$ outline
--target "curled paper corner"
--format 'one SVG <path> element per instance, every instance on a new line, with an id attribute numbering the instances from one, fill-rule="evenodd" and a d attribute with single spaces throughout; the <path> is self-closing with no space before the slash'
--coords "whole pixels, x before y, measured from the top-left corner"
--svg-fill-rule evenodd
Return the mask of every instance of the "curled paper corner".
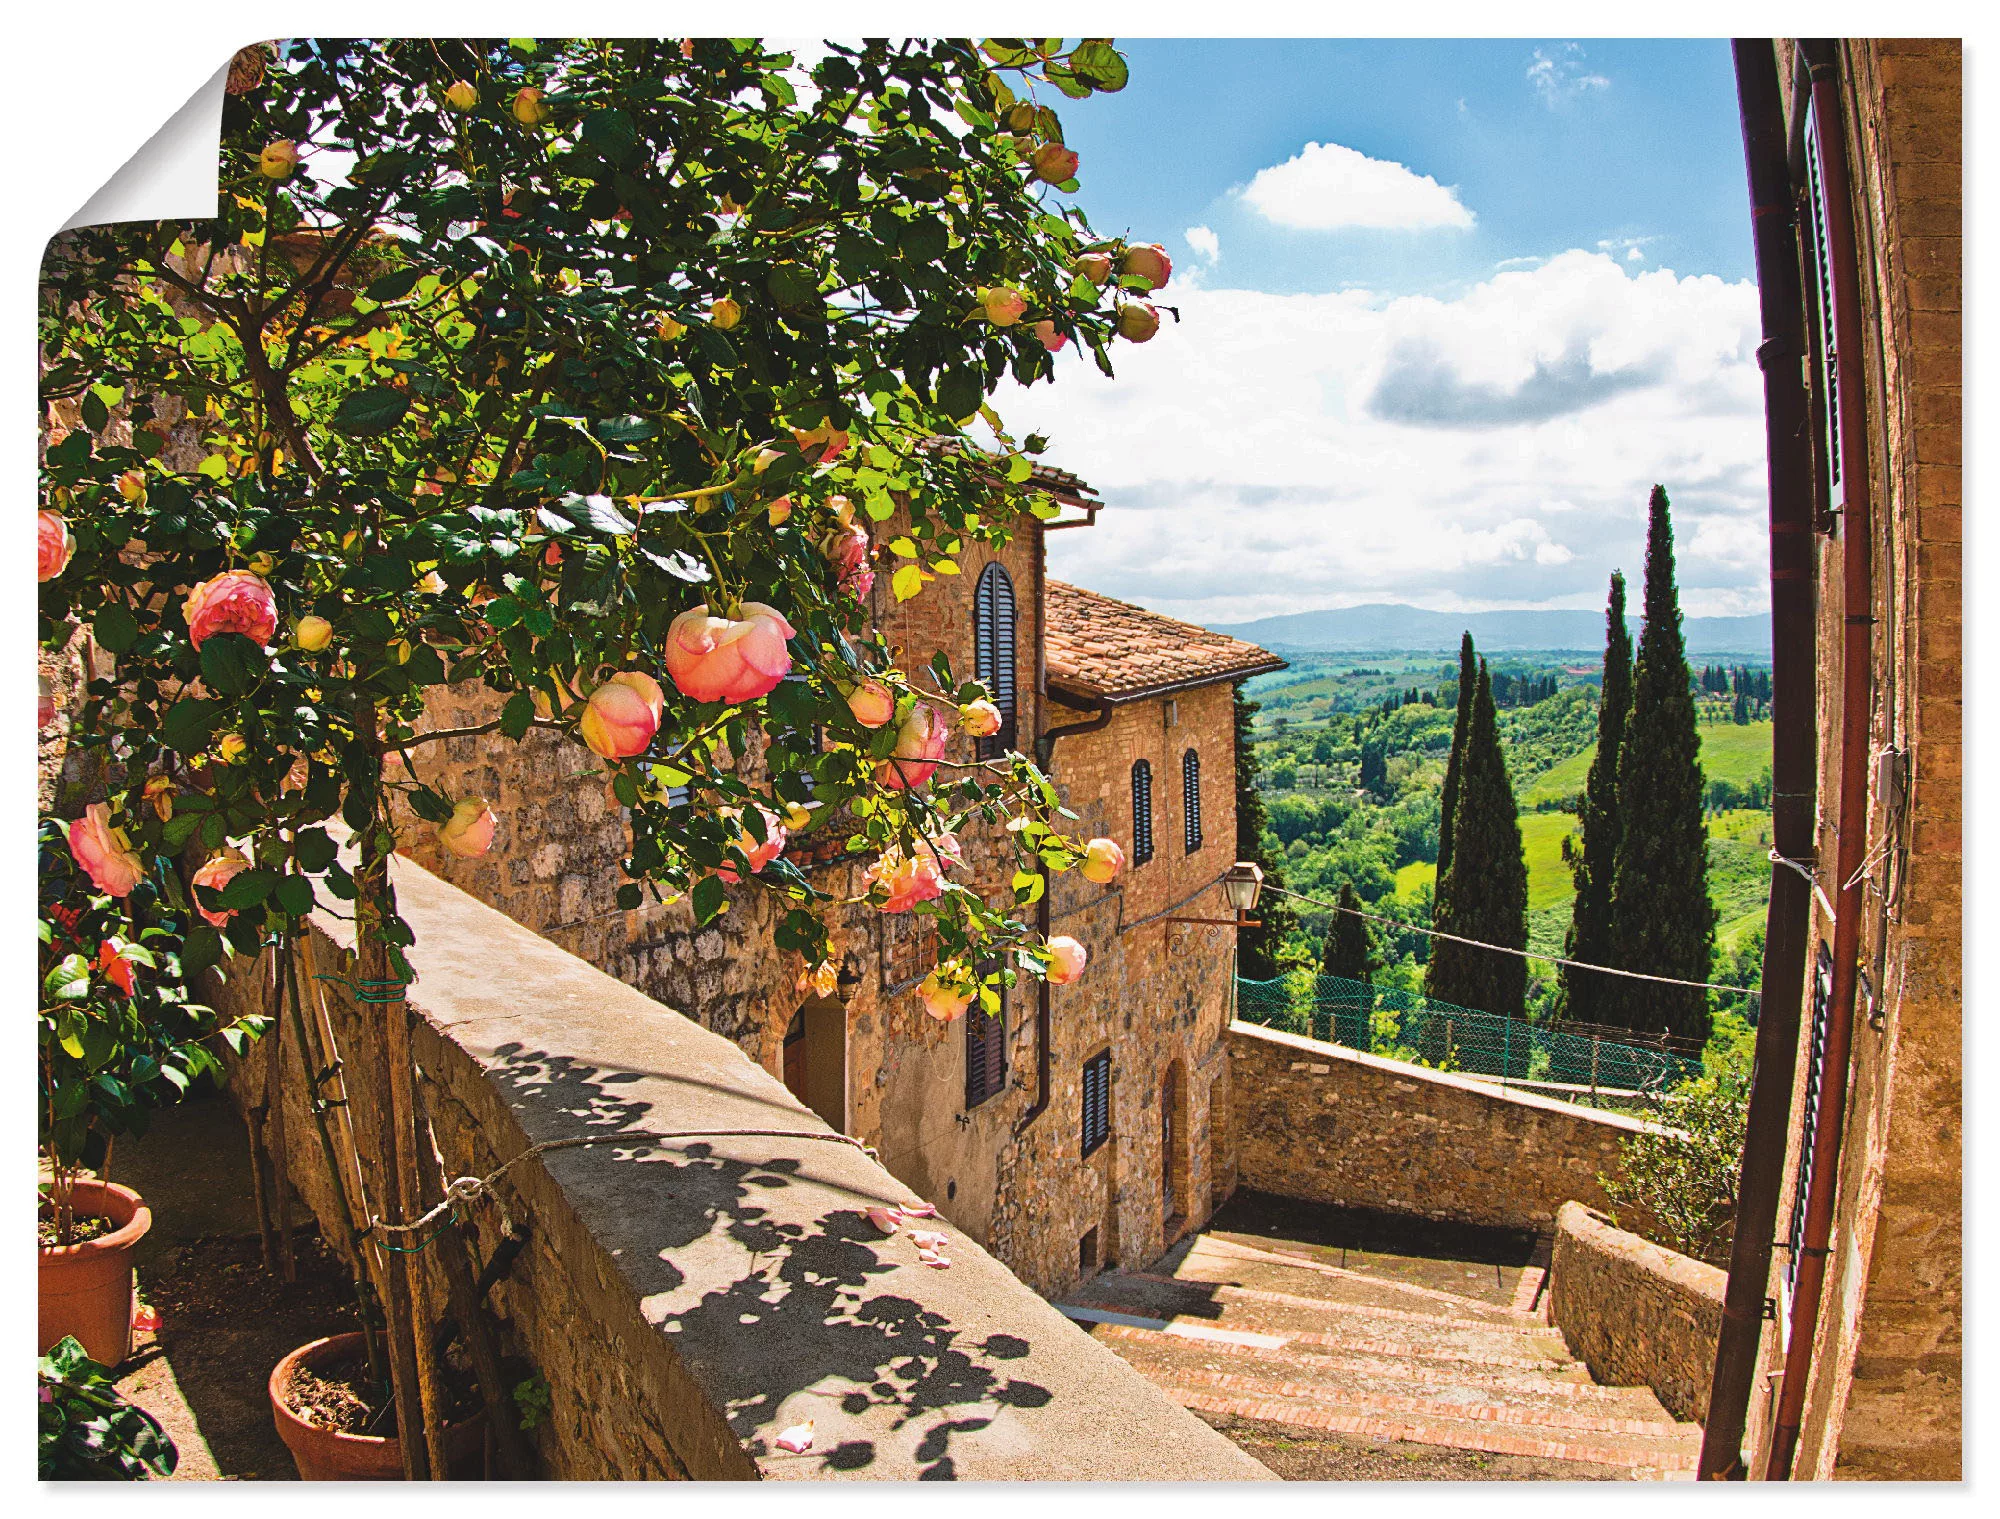
<path id="1" fill-rule="evenodd" d="M 230 65 L 227 60 L 59 230 L 121 222 L 213 219 L 218 213 L 218 171 L 222 106 Z"/>

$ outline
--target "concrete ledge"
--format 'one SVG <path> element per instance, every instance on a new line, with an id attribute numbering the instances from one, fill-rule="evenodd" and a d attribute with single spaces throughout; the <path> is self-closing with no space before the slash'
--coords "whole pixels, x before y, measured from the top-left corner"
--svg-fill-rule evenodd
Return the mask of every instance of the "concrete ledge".
<path id="1" fill-rule="evenodd" d="M 1727 1273 L 1616 1227 L 1603 1215 L 1571 1200 L 1559 1212 L 1547 1301 L 1550 1320 L 1562 1331 L 1571 1352 L 1602 1382 L 1649 1386 L 1677 1419 L 1705 1422 Z"/>
<path id="2" fill-rule="evenodd" d="M 1239 1021 L 1229 1028 L 1240 1183 L 1283 1196 L 1458 1222 L 1550 1232 L 1563 1202 L 1579 1197 L 1603 1204 L 1599 1173 L 1614 1175 L 1622 1163 L 1619 1140 L 1655 1127 L 1634 1119 Z"/>
<path id="3" fill-rule="evenodd" d="M 531 1243 L 493 1297 L 512 1339 L 552 1386 L 553 1414 L 537 1434 L 547 1475 L 560 1478 L 1270 1479 L 1271 1473 L 1174 1403 L 950 1226 L 949 1271 L 920 1266 L 907 1234 L 881 1239 L 864 1210 L 913 1195 L 876 1162 L 848 1143 L 733 1136 L 654 1147 L 607 1145 L 552 1152 L 514 1167 L 499 1187 L 509 1212 L 532 1221 Z M 392 869 L 402 914 L 416 931 L 413 1040 L 450 1174 L 486 1174 L 534 1142 L 623 1129 L 833 1131 L 734 1045 L 596 969 L 401 858 Z M 324 1221 L 334 1217 L 293 1047 L 287 1045 L 289 1174 Z M 323 916 L 314 927 L 319 971 L 343 970 L 351 925 Z M 321 983 L 346 1052 L 356 1049 L 362 1011 L 339 985 Z M 773 1436 L 810 1418 L 817 1428 L 810 1454 L 777 1451 Z M 485 1251 L 498 1240 L 497 1211 L 490 1201 L 474 1205 Z M 231 982 L 234 996 L 264 994 L 248 975 Z"/>

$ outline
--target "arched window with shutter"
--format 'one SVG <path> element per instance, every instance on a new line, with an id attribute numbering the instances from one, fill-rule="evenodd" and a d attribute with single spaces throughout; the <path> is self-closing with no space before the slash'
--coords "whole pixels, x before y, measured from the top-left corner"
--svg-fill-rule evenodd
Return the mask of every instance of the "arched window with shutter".
<path id="1" fill-rule="evenodd" d="M 1200 761 L 1197 751 L 1190 747 L 1183 755 L 1183 796 L 1185 847 L 1187 853 L 1192 854 L 1200 848 L 1202 841 L 1202 827 L 1200 781 Z"/>
<path id="2" fill-rule="evenodd" d="M 1154 851 L 1153 828 L 1152 772 L 1149 761 L 1142 759 L 1133 764 L 1131 775 L 1133 822 L 1132 838 L 1133 842 L 1132 862 L 1136 867 L 1152 859 Z"/>
<path id="3" fill-rule="evenodd" d="M 1016 747 L 1016 707 L 1017 615 L 1014 588 L 1005 569 L 997 562 L 987 565 L 976 585 L 974 610 L 975 678 L 986 688 L 1003 718 L 999 732 L 977 740 L 977 757 L 982 760 L 1001 756 Z"/>

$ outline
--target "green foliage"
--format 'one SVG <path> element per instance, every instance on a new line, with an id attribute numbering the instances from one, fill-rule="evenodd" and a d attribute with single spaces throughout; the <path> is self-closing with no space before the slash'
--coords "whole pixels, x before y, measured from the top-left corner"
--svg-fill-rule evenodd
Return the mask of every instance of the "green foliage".
<path id="1" fill-rule="evenodd" d="M 90 1359 L 77 1339 L 66 1336 L 38 1360 L 38 1477 L 42 1480 L 137 1480 L 170 1476 L 177 1466 L 178 1450 L 156 1419 L 118 1393 L 112 1371 Z"/>
<path id="2" fill-rule="evenodd" d="M 1433 928 L 1484 943 L 1525 948 L 1527 940 L 1527 877 L 1518 818 L 1496 722 L 1489 672 L 1482 660 L 1467 735 L 1451 833 L 1453 848 L 1449 862 L 1440 869 Z M 1520 957 L 1440 939 L 1433 947 L 1425 987 L 1430 997 L 1514 1019 L 1523 1016 L 1526 993 L 1526 964 Z"/>
<path id="3" fill-rule="evenodd" d="M 1266 817 L 1262 794 L 1258 787 L 1259 763 L 1253 739 L 1253 723 L 1259 706 L 1245 698 L 1241 681 L 1232 686 L 1236 789 L 1236 859 L 1257 862 L 1264 871 L 1264 889 L 1257 911 L 1260 928 L 1238 931 L 1238 974 L 1264 980 L 1278 975 L 1278 954 L 1296 927 L 1296 914 L 1290 899 L 1278 893 L 1286 886 L 1285 874 L 1275 854 L 1266 848 Z"/>
<path id="4" fill-rule="evenodd" d="M 537 1374 L 520 1382 L 512 1389 L 521 1428 L 525 1431 L 532 1431 L 548 1419 L 552 1406 L 550 1384 Z"/>
<path id="5" fill-rule="evenodd" d="M 1081 277 L 1080 254 L 1117 251 L 1074 206 L 1045 201 L 1027 159 L 1061 128 L 1036 86 L 1074 98 L 1122 86 L 1125 66 L 1108 44 L 914 39 L 829 46 L 802 100 L 794 58 L 752 39 L 627 39 L 291 40 L 257 86 L 223 105 L 219 215 L 212 221 L 84 227 L 53 242 L 43 268 L 43 401 L 100 400 L 46 455 L 42 497 L 75 531 L 74 562 L 40 589 L 43 643 L 96 622 L 118 670 L 89 684 L 75 740 L 113 755 L 111 816 L 143 853 L 241 843 L 259 868 L 239 878 L 232 946 L 295 927 L 313 896 L 296 843 L 337 814 L 360 835 L 363 880 L 328 862 L 320 884 L 362 906 L 391 948 L 410 941 L 373 863 L 394 847 L 394 797 L 435 821 L 450 799 L 424 785 L 423 691 L 449 677 L 506 695 L 501 732 L 576 735 L 581 696 L 613 670 L 649 670 L 667 690 L 652 748 L 602 767 L 630 811 L 626 886 L 716 909 L 716 871 L 743 862 L 731 811 L 814 798 L 874 849 L 965 821 L 1029 813 L 1035 826 L 1008 834 L 1023 864 L 1066 868 L 1078 851 L 1049 825 L 1056 795 L 1026 758 L 945 773 L 926 793 L 886 791 L 874 768 L 892 733 L 859 729 L 842 693 L 871 673 L 912 701 L 921 673 L 899 671 L 823 547 L 847 506 L 869 523 L 909 509 L 899 599 L 956 570 L 967 544 L 1005 541 L 1034 499 L 1028 460 L 985 401 L 1003 382 L 1054 378 L 1036 321 L 1048 320 L 1108 369 L 1122 287 Z M 693 700 L 666 679 L 666 628 L 698 603 L 731 616 L 747 601 L 780 609 L 800 682 L 738 705 Z M 272 587 L 281 623 L 269 647 L 229 632 L 194 647 L 182 606 L 196 584 L 248 567 Z M 945 956 L 1026 943 L 1028 928 L 957 883 L 930 905 Z M 773 868 L 744 881 L 812 915 L 800 952 L 822 959 L 827 898 L 795 870 Z M 145 779 L 198 780 L 170 822 L 138 804 Z M 259 153 L 281 139 L 330 173 L 263 177 Z M 1026 317 L 1004 328 L 984 318 L 979 291 L 1004 284 L 1023 295 Z M 171 465 L 167 433 L 185 413 L 203 449 L 197 467 Z M 303 649 L 290 633 L 309 614 L 333 625 L 326 647 Z M 694 802 L 673 808 L 655 770 L 671 760 Z M 994 427 L 1002 453 L 980 453 L 963 435 L 974 416 Z M 519 91 L 540 90 L 546 119 L 529 126 L 513 108 Z M 448 110 L 444 92 L 461 79 L 477 89 L 474 109 Z M 768 777 L 743 773 L 755 728 Z M 1002 118 L 1024 104 L 1034 124 L 1017 133 Z M 794 510 L 774 528 L 767 509 L 784 495 Z"/>
<path id="6" fill-rule="evenodd" d="M 1623 575 L 1611 574 L 1606 613 L 1606 637 L 1595 749 L 1579 811 L 1580 846 L 1569 856 L 1576 893 L 1563 957 L 1589 964 L 1610 964 L 1612 951 L 1612 889 L 1620 826 L 1617 786 L 1620 754 L 1632 697 L 1632 648 L 1626 620 L 1626 589 Z M 1564 966 L 1557 1005 L 1561 1015 L 1574 1021 L 1601 1023 L 1610 977 Z"/>
<path id="7" fill-rule="evenodd" d="M 1747 1072 L 1726 1061 L 1681 1084 L 1653 1103 L 1650 1114 L 1663 1130 L 1634 1135 L 1621 1142 L 1622 1171 L 1617 1177 L 1599 1176 L 1614 1220 L 1682 1253 L 1718 1265 L 1726 1264 L 1732 1235 L 1748 1103 Z"/>
<path id="8" fill-rule="evenodd" d="M 1332 915 L 1322 948 L 1320 967 L 1322 974 L 1356 982 L 1369 982 L 1381 964 L 1375 950 L 1371 923 L 1355 914 L 1361 905 L 1351 885 L 1342 884 L 1338 901 L 1340 910 Z"/>
<path id="9" fill-rule="evenodd" d="M 1477 681 L 1473 640 L 1469 631 L 1462 635 L 1454 726 L 1441 794 L 1440 830 L 1437 857 L 1440 879 L 1448 871 L 1452 858 L 1465 751 L 1472 719 Z"/>
<path id="10" fill-rule="evenodd" d="M 1707 981 L 1712 958 L 1716 917 L 1707 881 L 1708 841 L 1702 809 L 1703 780 L 1691 685 L 1681 632 L 1669 501 L 1663 488 L 1655 486 L 1650 499 L 1644 599 L 1645 620 L 1635 667 L 1633 703 L 1620 754 L 1617 787 L 1619 830 L 1611 897 L 1610 963 L 1632 970 L 1692 981 Z M 1708 1029 L 1707 994 L 1697 989 L 1634 983 L 1614 993 L 1606 988 L 1598 1004 L 1601 1022 L 1705 1040 Z"/>

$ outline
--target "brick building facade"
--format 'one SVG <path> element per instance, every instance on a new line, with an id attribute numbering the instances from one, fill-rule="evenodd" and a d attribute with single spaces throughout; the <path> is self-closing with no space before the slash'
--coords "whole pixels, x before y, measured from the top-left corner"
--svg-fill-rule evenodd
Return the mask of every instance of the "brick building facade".
<path id="1" fill-rule="evenodd" d="M 519 746 L 495 735 L 453 738 L 419 752 L 424 780 L 455 795 L 485 795 L 501 820 L 492 853 L 471 862 L 448 857 L 421 824 L 403 830 L 411 857 L 556 943 L 734 1041 L 832 1124 L 878 1148 L 883 1164 L 1040 1291 L 1054 1295 L 1105 1264 L 1149 1261 L 1182 1230 L 1200 1225 L 1230 1182 L 1212 1133 L 1228 1095 L 1222 1044 L 1232 986 L 1233 930 L 1164 922 L 1169 916 L 1225 916 L 1219 881 L 1235 857 L 1232 683 L 1281 663 L 1261 649 L 1046 579 L 1044 523 L 1029 522 L 1007 546 L 966 545 L 959 576 L 936 580 L 912 601 L 896 604 L 882 575 L 871 594 L 871 616 L 905 669 L 917 670 L 941 649 L 962 675 L 978 669 L 981 596 L 989 633 L 988 678 L 1010 646 L 1016 748 L 1042 752 L 1082 834 L 1117 838 L 1133 863 L 1110 888 L 1058 876 L 1049 900 L 1050 931 L 1080 938 L 1092 959 L 1080 983 L 1044 991 L 1029 981 L 1011 990 L 1000 1020 L 940 1024 L 923 1014 L 916 987 L 936 958 L 921 915 L 884 916 L 860 904 L 836 909 L 834 952 L 862 973 L 849 1002 L 797 989 L 798 961 L 772 944 L 776 903 L 755 887 L 733 887 L 724 918 L 698 929 L 685 901 L 621 911 L 613 901 L 629 839 L 624 815 L 578 746 L 534 731 Z M 860 895 L 866 863 L 815 831 L 795 837 L 786 854 L 836 899 Z M 993 900 L 1012 872 L 994 841 L 964 830 L 968 869 L 955 875 Z M 492 695 L 436 688 L 427 724 L 471 727 L 498 713 Z M 1074 476 L 1043 469 L 1033 483 L 1084 514 L 1053 526 L 1085 526 L 1098 505 Z M 1150 816 L 1134 812 L 1134 768 L 1150 770 Z M 947 758 L 973 759 L 973 740 L 959 734 Z M 878 543 L 896 535 L 896 519 L 877 528 Z"/>
<path id="2" fill-rule="evenodd" d="M 1957 40 L 1850 40 L 1818 45 L 1780 39 L 1777 70 L 1806 191 L 1838 199 L 1852 215 L 1852 241 L 1829 235 L 1816 206 L 1801 225 L 1821 242 L 1821 268 L 1852 267 L 1858 288 L 1859 385 L 1831 386 L 1815 360 L 1814 406 L 1864 447 L 1872 523 L 1870 605 L 1848 607 L 1840 569 L 1851 512 L 1818 533 L 1818 884 L 1808 947 L 1806 1000 L 1777 1238 L 1793 1240 L 1810 1134 L 1824 1124 L 1813 1069 L 1826 1020 L 1834 925 L 1826 899 L 1837 895 L 1843 629 L 1851 615 L 1869 619 L 1868 789 L 1856 997 L 1826 1274 L 1792 1476 L 1957 1479 L 1962 1461 L 1961 501 L 1961 49 Z M 1780 1329 L 1768 1328 L 1747 1443 L 1759 1475 L 1780 1387 Z M 1778 1250 L 1769 1288 L 1784 1316 L 1797 1256 Z M 1840 506 L 1840 482 L 1829 483 L 1825 440 L 1817 451 L 1821 506 Z M 1808 321 L 1823 324 L 1827 285 L 1807 292 Z M 1828 154 L 1812 135 L 1823 130 L 1845 154 Z M 1817 82 L 1821 109 L 1806 119 Z M 1826 170 L 1845 156 L 1843 178 Z"/>

